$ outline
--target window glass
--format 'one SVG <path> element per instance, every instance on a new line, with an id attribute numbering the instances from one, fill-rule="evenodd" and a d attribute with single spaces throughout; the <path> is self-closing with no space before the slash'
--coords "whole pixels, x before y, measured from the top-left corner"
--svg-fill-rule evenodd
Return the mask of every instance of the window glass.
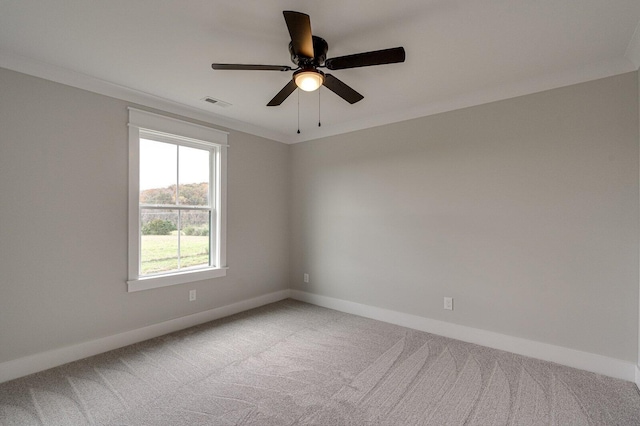
<path id="1" fill-rule="evenodd" d="M 176 200 L 177 168 L 178 166 L 177 160 L 178 148 L 176 145 L 140 138 L 140 202 L 146 204 L 175 204 Z"/>
<path id="2" fill-rule="evenodd" d="M 197 211 L 183 210 L 180 214 L 181 231 L 180 236 L 180 250 L 181 268 L 194 268 L 208 266 L 211 260 L 210 251 L 210 212 L 206 211 Z"/>
<path id="3" fill-rule="evenodd" d="M 141 209 L 141 230 L 140 243 L 141 249 L 140 274 L 145 275 L 163 273 L 179 270 L 179 251 L 178 216 L 179 212 L 175 210 Z"/>
<path id="4" fill-rule="evenodd" d="M 209 203 L 211 186 L 210 173 L 213 148 L 204 149 L 181 145 L 180 141 L 172 142 L 164 142 L 141 138 L 140 143 L 140 276 L 213 266 L 211 260 L 211 227 L 212 209 Z M 173 209 L 161 209 L 160 207 L 173 207 Z M 170 140 L 167 136 L 163 136 L 162 140 Z"/>
<path id="5" fill-rule="evenodd" d="M 210 152 L 206 150 L 193 148 L 185 146 L 179 146 L 179 204 L 188 205 L 209 205 L 209 187 L 210 165 Z"/>

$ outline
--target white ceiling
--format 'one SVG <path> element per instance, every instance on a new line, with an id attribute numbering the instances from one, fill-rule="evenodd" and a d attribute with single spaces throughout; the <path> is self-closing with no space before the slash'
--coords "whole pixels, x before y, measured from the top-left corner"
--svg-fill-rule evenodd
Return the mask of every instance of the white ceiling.
<path id="1" fill-rule="evenodd" d="M 197 118 L 289 143 L 301 141 L 515 96 L 635 70 L 640 64 L 640 0 L 405 0 L 401 1 L 343 0 L 310 1 L 306 0 L 134 0 L 0 0 L 0 66 L 108 94 L 119 93 L 134 100 L 142 99 L 190 112 Z M 404 45 L 407 58 L 405 63 L 331 72 L 365 96 L 363 101 L 350 105 L 323 87 L 320 95 L 322 127 L 318 128 L 318 93 L 300 93 L 300 135 L 297 134 L 297 96 L 295 92 L 279 107 L 264 106 L 290 79 L 291 72 L 212 71 L 211 62 L 291 65 L 288 49 L 289 36 L 281 11 L 294 10 L 310 14 L 313 33 L 328 40 L 330 57 Z M 233 104 L 228 108 L 215 107 L 200 100 L 208 95 Z"/>

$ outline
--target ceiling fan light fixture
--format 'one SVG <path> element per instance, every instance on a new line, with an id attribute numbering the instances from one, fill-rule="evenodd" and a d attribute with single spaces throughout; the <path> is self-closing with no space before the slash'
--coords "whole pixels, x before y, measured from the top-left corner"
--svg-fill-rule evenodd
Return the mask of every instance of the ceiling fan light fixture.
<path id="1" fill-rule="evenodd" d="M 305 91 L 310 92 L 317 90 L 324 82 L 324 74 L 318 70 L 312 69 L 305 69 L 296 72 L 293 77 L 296 84 L 299 88 Z"/>

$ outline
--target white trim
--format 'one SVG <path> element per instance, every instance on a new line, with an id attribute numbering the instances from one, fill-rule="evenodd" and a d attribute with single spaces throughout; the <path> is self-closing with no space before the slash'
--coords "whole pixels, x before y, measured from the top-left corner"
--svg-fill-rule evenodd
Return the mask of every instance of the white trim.
<path id="1" fill-rule="evenodd" d="M 228 154 L 226 145 L 222 145 L 218 151 L 218 162 L 217 166 L 219 169 L 218 179 L 216 180 L 217 186 L 216 197 L 219 198 L 215 201 L 219 207 L 216 217 L 217 223 L 217 227 L 216 229 L 219 248 L 225 248 L 217 250 L 219 265 L 223 268 L 227 267 L 227 209 L 227 156 Z"/>
<path id="2" fill-rule="evenodd" d="M 140 129 L 140 136 L 144 139 L 150 139 L 161 142 L 175 143 L 177 135 L 173 135 L 157 131 L 153 131 L 148 129 L 140 128 L 140 126 L 130 123 L 127 125 Z M 203 144 L 202 140 L 189 138 L 188 137 L 180 136 L 179 139 L 183 144 L 196 148 L 200 148 L 204 145 L 205 146 L 209 146 L 209 143 Z M 216 145 L 221 146 L 229 147 L 230 146 L 221 143 L 215 142 Z M 210 129 L 209 127 L 203 126 L 206 129 Z M 228 134 L 226 131 L 222 133 Z"/>
<path id="3" fill-rule="evenodd" d="M 73 345 L 27 356 L 6 362 L 0 363 L 0 383 L 11 380 L 81 359 L 153 338 L 255 308 L 289 298 L 289 290 L 282 290 L 246 300 L 241 301 L 224 306 L 125 332 Z"/>
<path id="4" fill-rule="evenodd" d="M 640 365 L 612 358 L 529 340 L 398 312 L 325 296 L 318 295 L 297 290 L 281 290 L 275 292 L 205 311 L 117 334 L 0 363 L 0 383 L 4 382 L 88 357 L 153 338 L 289 298 L 340 311 L 477 344 L 577 368 L 633 382 L 640 388 Z"/>
<path id="5" fill-rule="evenodd" d="M 640 69 L 640 21 L 639 21 L 632 36 L 628 45 L 624 56 L 634 64 L 636 69 Z"/>
<path id="6" fill-rule="evenodd" d="M 138 277 L 138 260 L 140 255 L 139 226 L 134 224 L 139 223 L 139 171 L 140 155 L 139 128 L 132 126 L 128 126 L 129 153 L 128 176 L 128 276 L 127 284 L 136 277 Z"/>
<path id="7" fill-rule="evenodd" d="M 289 135 L 230 118 L 221 116 L 205 109 L 197 108 L 164 98 L 101 79 L 56 65 L 20 55 L 5 49 L 0 48 L 0 67 L 56 82 L 114 98 L 146 106 L 226 128 L 244 132 L 279 142 L 289 141 Z M 210 105 L 203 102 L 204 106 Z"/>
<path id="8" fill-rule="evenodd" d="M 288 144 L 292 144 L 422 117 L 539 92 L 621 74 L 639 69 L 640 62 L 640 40 L 637 50 L 630 44 L 625 57 L 615 60 L 585 66 L 508 85 L 502 85 L 473 93 L 469 93 L 454 99 L 436 101 L 428 100 L 428 103 L 406 110 L 390 111 L 384 114 L 315 129 L 310 129 L 299 135 L 287 134 L 237 120 L 217 115 L 206 110 L 193 107 L 123 86 L 103 80 L 55 65 L 19 55 L 0 48 L 0 67 L 53 81 L 93 92 L 206 122 Z M 634 38 L 640 37 L 637 29 Z"/>
<path id="9" fill-rule="evenodd" d="M 292 135 L 293 140 L 286 143 L 298 143 L 370 128 L 429 116 L 437 114 L 490 103 L 577 84 L 622 74 L 636 70 L 633 65 L 626 57 L 617 60 L 585 66 L 577 70 L 574 69 L 510 84 L 505 84 L 474 92 L 470 92 L 454 98 L 447 98 L 443 100 L 430 100 L 426 103 L 412 108 L 389 111 L 380 115 L 373 115 L 357 120 L 348 121 L 340 124 L 324 126 L 319 128 L 307 129 L 299 135 Z"/>
<path id="10" fill-rule="evenodd" d="M 227 186 L 226 163 L 228 132 L 128 106 L 129 118 L 129 153 L 128 272 L 128 292 L 140 291 L 210 279 L 226 276 L 226 194 Z M 140 206 L 138 198 L 139 191 L 140 137 L 152 137 L 149 135 L 160 135 L 159 141 L 166 137 L 172 139 L 166 142 L 197 147 L 211 151 L 210 181 L 215 183 L 215 187 L 210 185 L 210 196 L 214 203 L 209 208 L 216 212 L 210 235 L 210 247 L 215 247 L 216 257 L 210 267 L 194 270 L 181 270 L 174 273 L 151 276 L 139 276 L 140 242 Z"/>
<path id="11" fill-rule="evenodd" d="M 128 107 L 129 115 L 129 121 L 128 125 L 140 128 L 163 133 L 170 135 L 176 135 L 199 141 L 203 141 L 227 146 L 228 132 L 194 123 L 155 113 L 131 107 Z"/>
<path id="12" fill-rule="evenodd" d="M 226 276 L 227 267 L 220 268 L 209 268 L 202 270 L 187 271 L 183 270 L 178 273 L 144 277 L 127 281 L 128 287 L 128 292 L 133 292 L 158 288 L 175 285 L 210 279 Z"/>
<path id="13" fill-rule="evenodd" d="M 629 381 L 634 381 L 634 368 L 638 368 L 632 363 L 617 359 L 567 348 L 488 331 L 427 318 L 339 299 L 291 289 L 291 298 L 327 308 L 378 320 L 459 340 L 560 364 Z"/>

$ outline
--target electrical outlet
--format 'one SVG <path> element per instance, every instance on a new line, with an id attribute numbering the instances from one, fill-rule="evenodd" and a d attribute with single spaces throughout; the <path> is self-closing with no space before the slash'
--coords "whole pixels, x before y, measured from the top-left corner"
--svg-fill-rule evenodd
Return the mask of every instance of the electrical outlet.
<path id="1" fill-rule="evenodd" d="M 444 309 L 447 310 L 453 310 L 453 298 L 451 297 L 444 297 Z"/>
<path id="2" fill-rule="evenodd" d="M 304 273 L 304 283 L 309 283 L 309 275 L 308 273 Z"/>
<path id="3" fill-rule="evenodd" d="M 194 289 L 189 291 L 189 301 L 195 301 L 196 299 L 196 290 Z"/>

